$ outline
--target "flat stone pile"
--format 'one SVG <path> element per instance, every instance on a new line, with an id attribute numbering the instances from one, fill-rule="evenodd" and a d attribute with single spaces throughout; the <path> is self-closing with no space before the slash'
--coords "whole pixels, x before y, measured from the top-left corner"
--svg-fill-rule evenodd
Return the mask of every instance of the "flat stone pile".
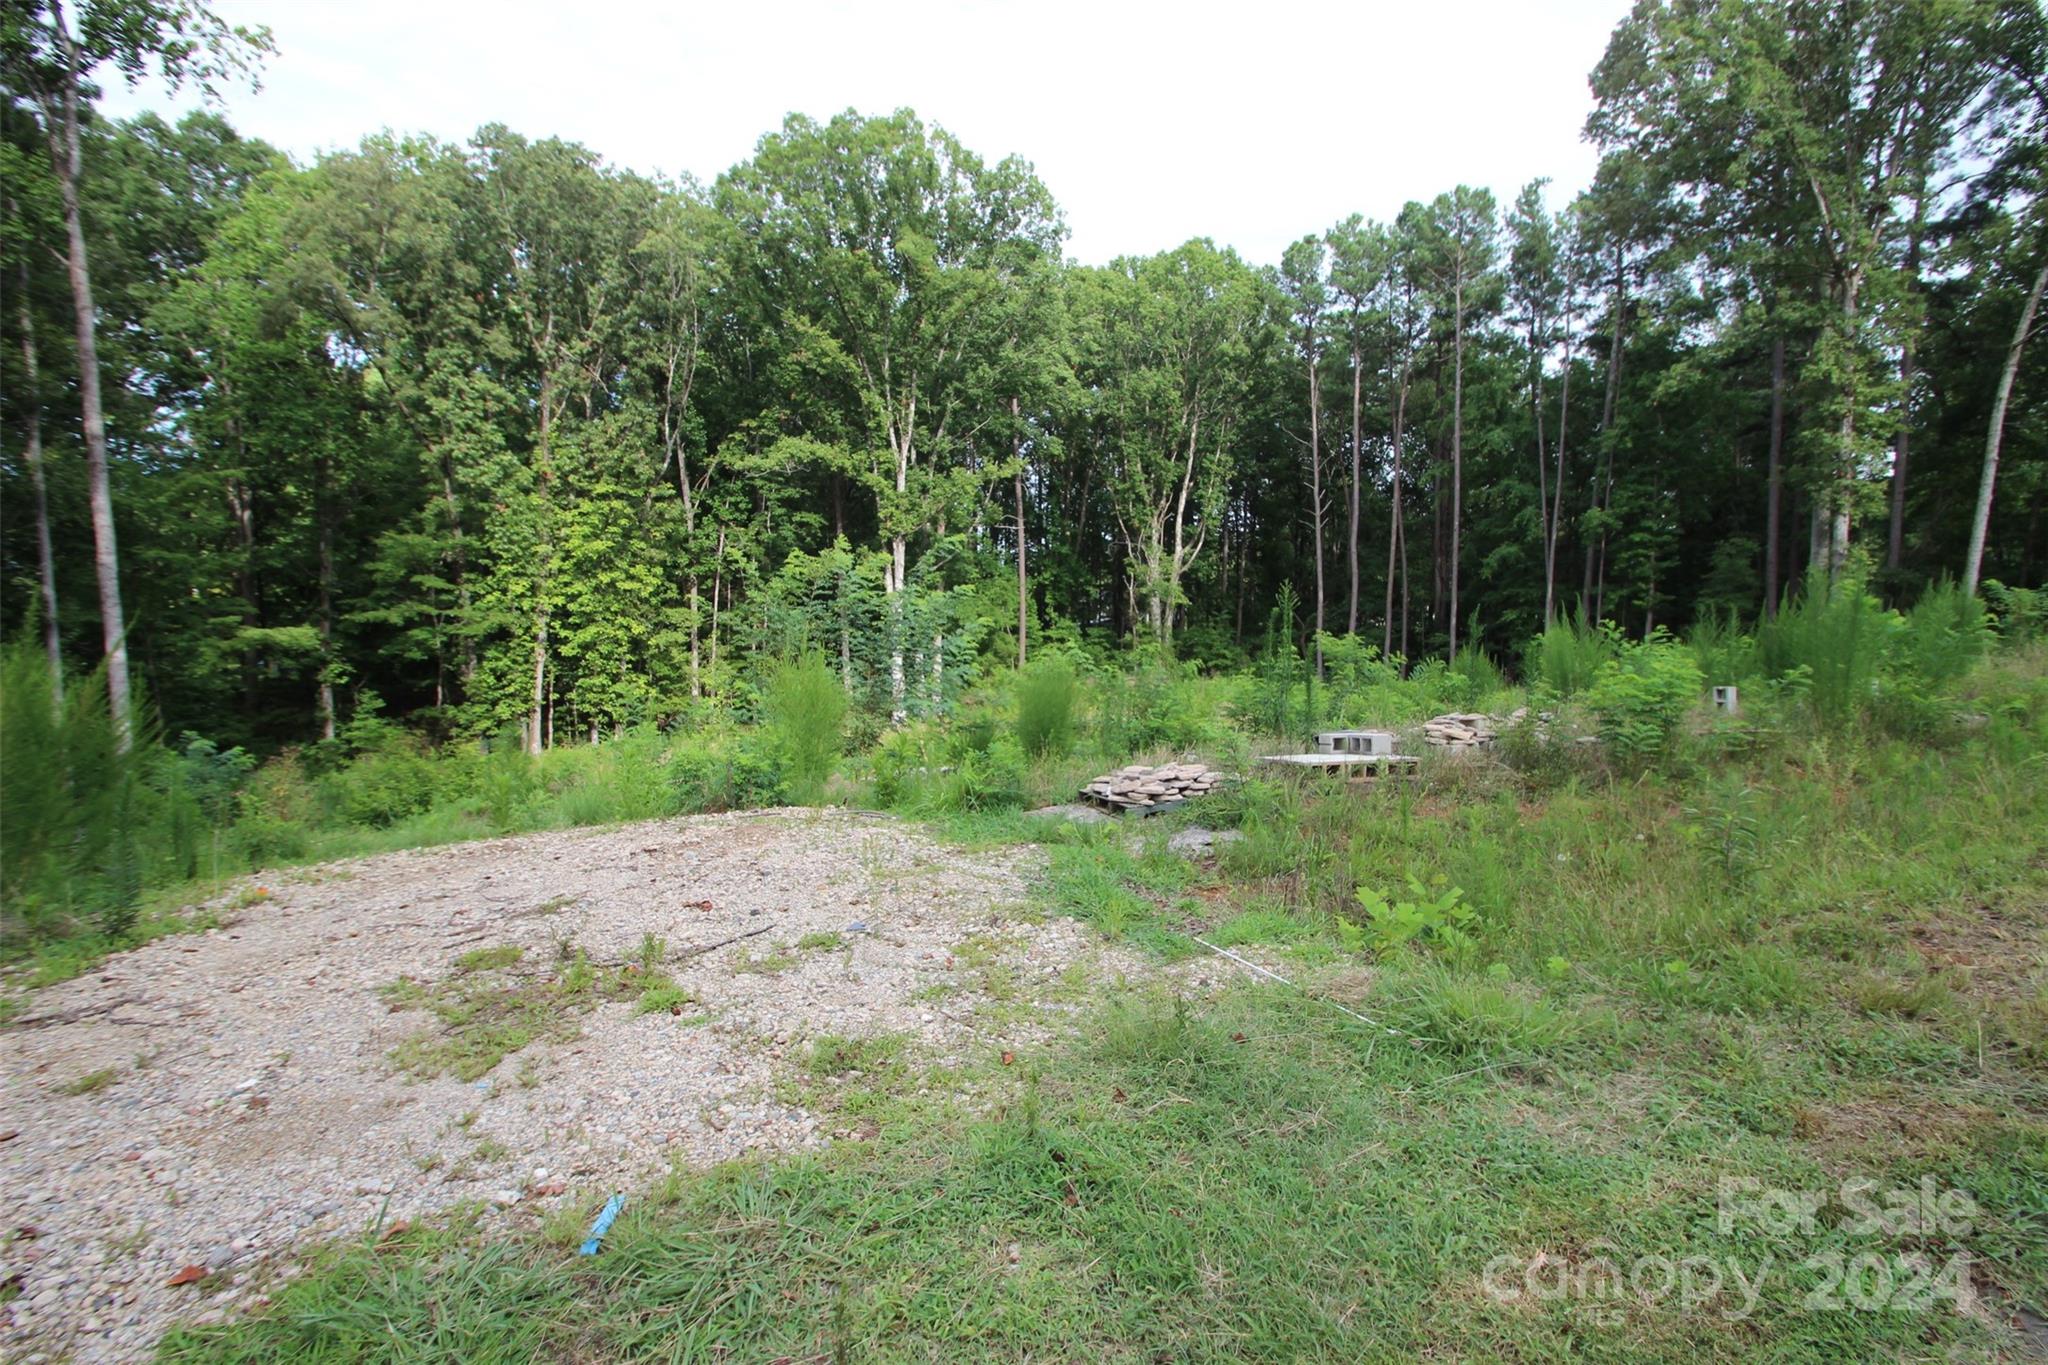
<path id="1" fill-rule="evenodd" d="M 1423 726 L 1423 736 L 1426 743 L 1456 751 L 1492 744 L 1497 736 L 1496 724 L 1491 717 L 1477 713 L 1447 713 L 1426 721 Z"/>
<path id="2" fill-rule="evenodd" d="M 1215 790 L 1224 780 L 1225 774 L 1200 763 L 1177 763 L 1153 767 L 1134 765 L 1097 777 L 1081 789 L 1082 798 L 1098 805 L 1117 810 L 1142 810 L 1174 805 Z"/>

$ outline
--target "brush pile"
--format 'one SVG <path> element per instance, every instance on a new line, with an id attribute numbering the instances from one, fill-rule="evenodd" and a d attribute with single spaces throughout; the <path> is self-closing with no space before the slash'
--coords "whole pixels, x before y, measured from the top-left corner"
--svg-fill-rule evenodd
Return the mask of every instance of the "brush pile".
<path id="1" fill-rule="evenodd" d="M 1081 789 L 1082 797 L 1093 804 L 1115 810 L 1148 810 L 1177 805 L 1190 798 L 1207 794 L 1221 785 L 1225 778 L 1223 773 L 1200 763 L 1175 763 L 1154 767 L 1132 765 L 1096 778 Z"/>

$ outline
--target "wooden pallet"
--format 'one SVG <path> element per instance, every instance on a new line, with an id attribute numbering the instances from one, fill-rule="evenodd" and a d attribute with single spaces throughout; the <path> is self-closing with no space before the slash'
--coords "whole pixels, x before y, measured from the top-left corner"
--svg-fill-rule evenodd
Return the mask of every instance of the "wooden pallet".
<path id="1" fill-rule="evenodd" d="M 1258 762 L 1272 767 L 1340 779 L 1350 783 L 1369 785 L 1384 779 L 1412 780 L 1420 776 L 1421 762 L 1418 757 L 1395 754 L 1364 754 L 1317 752 L 1263 756 Z"/>

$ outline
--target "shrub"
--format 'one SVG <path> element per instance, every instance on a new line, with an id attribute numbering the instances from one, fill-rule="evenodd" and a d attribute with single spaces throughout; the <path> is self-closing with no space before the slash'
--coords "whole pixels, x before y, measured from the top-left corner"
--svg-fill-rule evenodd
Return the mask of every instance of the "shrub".
<path id="1" fill-rule="evenodd" d="M 740 741 L 731 735 L 694 736 L 678 741 L 670 751 L 668 769 L 674 795 L 674 809 L 685 812 L 716 811 L 751 808 L 771 804 L 781 789 L 781 779 L 775 756 L 765 745 Z"/>
<path id="2" fill-rule="evenodd" d="M 1017 737 L 1025 752 L 1033 757 L 1064 756 L 1072 747 L 1079 684 L 1072 664 L 1064 655 L 1041 655 L 1030 663 L 1019 677 L 1017 687 Z"/>
<path id="3" fill-rule="evenodd" d="M 1614 639 L 1587 621 L 1579 610 L 1557 618 L 1531 641 L 1523 657 L 1524 681 L 1533 686 L 1538 686 L 1560 699 L 1577 695 L 1591 686 L 1602 665 L 1615 656 Z"/>
<path id="4" fill-rule="evenodd" d="M 1709 615 L 1697 622 L 1687 634 L 1686 643 L 1693 653 L 1705 682 L 1710 685 L 1741 685 L 1759 676 L 1760 663 L 1756 638 L 1741 630 L 1733 615 Z"/>
<path id="5" fill-rule="evenodd" d="M 771 748 L 780 765 L 786 795 L 794 804 L 817 804 L 840 754 L 848 699 L 841 684 L 820 652 L 809 651 L 771 666 L 760 702 Z"/>
<path id="6" fill-rule="evenodd" d="M 936 730 L 924 723 L 914 723 L 886 733 L 872 755 L 875 797 L 883 806 L 910 806 L 937 768 L 935 755 L 940 751 L 941 738 Z"/>
<path id="7" fill-rule="evenodd" d="M 1883 658 L 1901 622 L 1868 594 L 1859 573 L 1847 572 L 1831 583 L 1824 569 L 1818 567 L 1810 572 L 1799 596 L 1788 595 L 1775 617 L 1758 629 L 1758 647 L 1766 674 L 1780 679 L 1803 667 L 1809 671 L 1805 691 L 1810 705 L 1823 721 L 1837 725 L 1857 716 L 1873 695 Z"/>
<path id="8" fill-rule="evenodd" d="M 1356 899 L 1365 913 L 1365 944 L 1383 956 L 1413 942 L 1438 947 L 1454 958 L 1465 957 L 1477 945 L 1471 931 L 1476 915 L 1465 902 L 1462 888 L 1445 885 L 1441 875 L 1427 886 L 1411 874 L 1406 881 L 1412 899 L 1396 901 L 1374 888 L 1362 885 L 1356 889 Z"/>
<path id="9" fill-rule="evenodd" d="M 1895 671 L 1931 685 L 1949 683 L 1967 673 L 1986 655 L 1992 640 L 1991 622 L 1980 599 L 1964 594 L 1958 584 L 1945 580 L 1929 588 L 1904 618 L 1903 627 L 1897 631 L 1887 663 Z"/>
<path id="10" fill-rule="evenodd" d="M 31 937 L 74 929 L 77 916 L 91 916 L 104 934 L 117 937 L 133 926 L 147 856 L 173 846 L 160 795 L 145 788 L 140 777 L 154 738 L 140 726 L 125 754 L 119 747 L 101 673 L 70 680 L 61 705 L 54 703 L 49 663 L 35 646 L 19 643 L 0 652 L 0 743 L 5 753 L 5 781 L 0 783 L 0 898 L 10 939 L 18 925 Z"/>
<path id="11" fill-rule="evenodd" d="M 437 794 L 438 776 L 431 760 L 406 741 L 399 740 L 378 751 L 363 755 L 331 779 L 342 815 L 349 823 L 382 828 L 431 809 Z"/>
<path id="12" fill-rule="evenodd" d="M 1614 754 L 1623 758 L 1648 758 L 1661 751 L 1674 730 L 1698 700 L 1704 682 L 1691 650 L 1677 644 L 1660 628 L 1645 642 L 1620 642 L 1618 655 L 1603 665 L 1587 695 L 1587 703 L 1599 718 L 1602 738 Z"/>
<path id="13" fill-rule="evenodd" d="M 2008 643 L 2021 643 L 2048 637 L 2048 589 L 2025 589 L 2009 587 L 1995 580 L 1986 580 L 1980 585 L 1994 617 L 1999 636 Z"/>
<path id="14" fill-rule="evenodd" d="M 985 750 L 969 749 L 961 755 L 941 789 L 946 807 L 953 810 L 977 813 L 1016 808 L 1022 805 L 1026 794 L 1027 772 L 1023 749 L 1013 738 L 1002 736 L 993 740 Z"/>

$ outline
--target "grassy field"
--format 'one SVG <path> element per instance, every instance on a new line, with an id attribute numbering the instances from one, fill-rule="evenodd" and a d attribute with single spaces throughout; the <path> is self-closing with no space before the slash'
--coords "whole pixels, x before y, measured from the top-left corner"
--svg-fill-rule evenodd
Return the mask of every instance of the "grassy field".
<path id="1" fill-rule="evenodd" d="M 892 1042 L 846 1044 L 787 1082 L 802 1101 L 856 1118 L 875 1135 L 808 1159 L 733 1164 L 636 1192 L 598 1257 L 573 1254 L 591 1208 L 570 1209 L 529 1240 L 494 1243 L 463 1217 L 334 1246 L 257 1317 L 168 1339 L 169 1361 L 446 1360 L 894 1361 L 1947 1360 L 2039 1355 L 2048 1305 L 2048 694 L 2039 656 L 1997 658 L 1960 687 L 1956 720 L 1907 740 L 1879 725 L 1811 725 L 1791 706 L 1718 731 L 1700 726 L 1649 763 L 1610 766 L 1571 746 L 1511 735 L 1496 758 L 1436 764 L 1418 787 L 1356 795 L 1260 781 L 1202 803 L 1201 820 L 1246 832 L 1217 862 L 1188 863 L 1163 847 L 1180 814 L 1147 822 L 1134 852 L 1124 831 L 1044 830 L 954 774 L 939 826 L 964 845 L 1047 839 L 1046 901 L 1170 963 L 1208 953 L 1196 936 L 1268 962 L 1300 988 L 1253 977 L 1219 992 L 1104 994 L 1066 1042 L 941 1072 Z M 1034 767 L 1031 784 L 1056 790 L 1086 758 Z M 885 754 L 861 780 L 890 783 Z"/>

